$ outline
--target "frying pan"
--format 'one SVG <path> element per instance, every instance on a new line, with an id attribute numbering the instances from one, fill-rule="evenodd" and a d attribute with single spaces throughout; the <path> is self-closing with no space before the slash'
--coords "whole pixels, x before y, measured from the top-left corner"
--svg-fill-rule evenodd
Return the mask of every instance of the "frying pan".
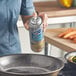
<path id="1" fill-rule="evenodd" d="M 41 55 L 37 54 L 12 54 L 14 55 L 1 56 L 0 59 L 0 76 L 57 76 L 59 72 L 64 66 L 64 65 L 63 61 L 57 58 L 50 56 Z"/>

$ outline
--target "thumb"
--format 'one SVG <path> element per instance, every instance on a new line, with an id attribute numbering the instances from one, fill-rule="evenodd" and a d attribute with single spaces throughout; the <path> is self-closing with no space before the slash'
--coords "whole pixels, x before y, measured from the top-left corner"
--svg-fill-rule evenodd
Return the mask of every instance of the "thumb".
<path id="1" fill-rule="evenodd" d="M 29 30 L 29 25 L 28 27 L 29 21 L 26 21 L 26 23 L 24 25 L 27 30 Z"/>
<path id="2" fill-rule="evenodd" d="M 37 17 L 37 13 L 35 11 L 33 14 L 34 17 Z"/>

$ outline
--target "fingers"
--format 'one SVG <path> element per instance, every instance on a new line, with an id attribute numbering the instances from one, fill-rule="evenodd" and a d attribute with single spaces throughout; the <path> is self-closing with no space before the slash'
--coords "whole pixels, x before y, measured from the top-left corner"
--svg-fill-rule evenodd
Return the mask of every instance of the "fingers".
<path id="1" fill-rule="evenodd" d="M 29 24 L 29 19 L 32 17 L 37 17 L 37 13 L 35 11 L 32 16 L 30 16 L 28 20 L 25 22 L 24 21 L 24 26 L 28 31 L 30 29 Z"/>
<path id="2" fill-rule="evenodd" d="M 46 29 L 47 25 L 48 27 L 47 19 L 48 21 L 48 17 L 47 14 L 43 13 L 39 13 L 41 14 L 38 14 L 38 17 L 39 15 L 42 19 L 43 27 L 42 25 L 43 28 L 44 33 Z M 28 27 L 29 21 L 28 19 L 24 24 L 25 27 L 28 31 L 29 29 L 29 25 Z M 32 16 L 37 17 L 37 12 L 36 14 L 35 12 Z"/>
<path id="3" fill-rule="evenodd" d="M 42 18 L 43 24 L 43 29 L 45 32 L 47 25 L 48 27 L 47 19 L 48 21 L 48 17 L 47 14 L 43 13 L 42 13 L 38 15 Z"/>

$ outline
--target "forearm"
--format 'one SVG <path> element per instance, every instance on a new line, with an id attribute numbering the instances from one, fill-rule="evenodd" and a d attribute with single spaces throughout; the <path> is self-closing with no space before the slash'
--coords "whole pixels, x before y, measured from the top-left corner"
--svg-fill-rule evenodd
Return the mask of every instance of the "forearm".
<path id="1" fill-rule="evenodd" d="M 24 25 L 32 16 L 33 15 L 30 16 L 21 15 L 21 17 Z"/>

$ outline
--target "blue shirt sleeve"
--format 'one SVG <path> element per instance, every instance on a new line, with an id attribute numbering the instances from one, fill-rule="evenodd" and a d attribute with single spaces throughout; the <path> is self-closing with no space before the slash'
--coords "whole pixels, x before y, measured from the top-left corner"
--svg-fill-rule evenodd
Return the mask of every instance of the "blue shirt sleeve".
<path id="1" fill-rule="evenodd" d="M 32 15 L 35 10 L 35 8 L 33 4 L 33 0 L 22 0 L 21 8 L 20 13 L 22 15 Z"/>

